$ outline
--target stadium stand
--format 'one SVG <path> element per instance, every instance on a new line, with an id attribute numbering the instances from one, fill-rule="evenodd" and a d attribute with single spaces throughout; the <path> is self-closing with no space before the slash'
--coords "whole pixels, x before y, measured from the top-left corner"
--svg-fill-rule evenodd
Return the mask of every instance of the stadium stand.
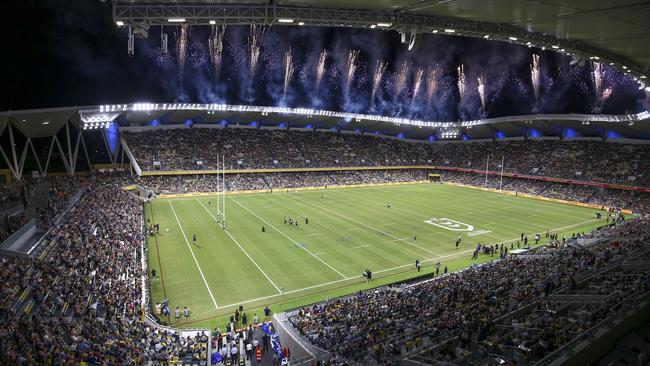
<path id="1" fill-rule="evenodd" d="M 500 260 L 439 278 L 386 287 L 303 308 L 288 317 L 305 340 L 331 353 L 330 364 L 361 363 L 389 363 L 400 357 L 426 363 L 442 361 L 460 364 L 475 364 L 487 357 L 513 362 L 534 362 L 559 357 L 566 347 L 608 321 L 647 294 L 647 270 L 629 265 L 631 259 L 648 258 L 648 215 L 579 237 L 596 240 L 596 244 L 539 248 L 522 256 L 510 255 L 508 246 L 477 249 L 477 255 L 487 255 Z M 206 364 L 209 357 L 232 355 L 233 346 L 241 356 L 255 334 L 263 338 L 267 329 L 215 331 L 210 338 L 203 335 L 186 336 L 141 320 L 143 265 L 142 206 L 136 198 L 120 188 L 134 182 L 158 193 L 216 192 L 216 176 L 208 174 L 150 175 L 135 178 L 111 174 L 73 179 L 61 178 L 33 182 L 28 190 L 32 199 L 47 202 L 33 211 L 50 230 L 34 258 L 1 257 L 0 280 L 4 283 L 0 313 L 5 326 L 0 330 L 1 362 L 11 364 L 115 363 L 152 364 L 176 363 Z M 580 179 L 646 185 L 647 146 L 585 143 L 529 142 L 535 147 L 527 149 L 520 143 L 433 145 L 355 135 L 254 130 L 185 129 L 177 140 L 167 131 L 129 133 L 127 139 L 145 170 L 153 170 L 153 161 L 161 161 L 163 169 L 192 169 L 192 160 L 205 159 L 204 168 L 215 168 L 214 149 L 228 148 L 237 161 L 231 167 L 268 168 L 373 166 L 379 169 L 226 174 L 227 190 L 231 191 L 421 181 L 433 170 L 407 167 L 418 164 L 482 168 L 487 153 L 518 157 L 505 169 L 514 172 L 567 178 Z M 613 207 L 629 208 L 638 213 L 649 212 L 648 193 L 509 177 L 489 176 L 475 173 L 441 170 L 444 181 Z M 21 225 L 22 216 L 3 217 L 2 235 L 7 236 Z M 592 158 L 606 152 L 624 167 L 616 172 Z M 274 352 L 264 357 L 268 365 L 281 358 L 281 346 L 273 344 Z M 7 208 L 22 198 L 14 192 L 3 201 Z M 550 150 L 539 170 L 540 159 L 532 156 Z M 406 167 L 402 169 L 381 169 L 383 165 Z M 63 217 L 59 216 L 71 203 L 74 207 Z M 261 141 L 271 137 L 273 145 Z M 69 199 L 79 194 L 79 201 Z"/>
<path id="2" fill-rule="evenodd" d="M 626 208 L 636 212 L 647 212 L 650 207 L 650 194 L 647 193 L 616 189 L 608 189 L 586 186 L 580 186 L 563 183 L 538 181 L 514 178 L 504 178 L 502 184 L 498 177 L 485 180 L 485 176 L 480 174 L 446 171 L 444 175 L 444 181 L 477 187 L 485 187 L 493 189 L 500 189 L 538 196 L 598 205 L 617 208 Z"/>
<path id="3" fill-rule="evenodd" d="M 621 144 L 590 141 L 548 141 L 544 140 L 464 143 L 410 143 L 406 141 L 365 135 L 263 130 L 235 128 L 217 129 L 193 128 L 189 129 L 159 129 L 140 132 L 125 132 L 125 137 L 143 171 L 154 171 L 153 161 L 158 161 L 161 165 L 160 170 L 191 170 L 197 168 L 196 161 L 203 161 L 202 169 L 216 169 L 216 153 L 225 153 L 227 169 L 249 169 L 280 168 L 431 165 L 478 169 L 485 170 L 488 154 L 493 159 L 489 169 L 499 171 L 501 158 L 505 157 L 504 172 L 550 177 L 646 186 L 650 184 L 647 174 L 650 169 L 650 145 Z"/>
<path id="4" fill-rule="evenodd" d="M 389 364 L 396 359 L 409 358 L 424 364 L 443 362 L 454 364 L 483 364 L 492 357 L 495 364 L 531 362 L 557 356 L 572 340 L 591 332 L 613 315 L 630 308 L 648 294 L 647 269 L 625 266 L 628 261 L 650 255 L 647 226 L 650 222 L 650 216 L 640 220 L 623 223 L 592 235 L 607 238 L 592 246 L 576 246 L 559 249 L 543 249 L 524 256 L 509 256 L 505 259 L 419 283 L 381 288 L 303 308 L 293 313 L 290 319 L 306 340 L 331 352 L 334 364 L 344 364 L 349 362 Z"/>

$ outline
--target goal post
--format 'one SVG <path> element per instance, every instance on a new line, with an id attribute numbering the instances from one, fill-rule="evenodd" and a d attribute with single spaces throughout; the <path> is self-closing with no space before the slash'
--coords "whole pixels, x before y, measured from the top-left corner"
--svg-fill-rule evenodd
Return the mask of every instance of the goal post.
<path id="1" fill-rule="evenodd" d="M 217 222 L 220 227 L 225 230 L 226 228 L 226 195 L 225 172 L 225 154 L 221 154 L 221 160 L 217 153 L 217 170 L 216 174 L 217 178 L 216 180 L 217 190 L 217 210 L 216 214 Z"/>

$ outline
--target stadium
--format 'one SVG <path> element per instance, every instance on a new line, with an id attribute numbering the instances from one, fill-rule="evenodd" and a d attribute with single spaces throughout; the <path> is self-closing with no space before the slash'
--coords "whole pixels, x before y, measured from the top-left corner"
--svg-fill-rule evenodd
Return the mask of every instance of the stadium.
<path id="1" fill-rule="evenodd" d="M 648 365 L 650 353 L 650 102 L 649 3 L 620 1 L 347 0 L 341 1 L 261 0 L 109 0 L 78 2 L 51 1 L 2 4 L 8 18 L 0 80 L 0 269 L 1 295 L 0 365 Z"/>

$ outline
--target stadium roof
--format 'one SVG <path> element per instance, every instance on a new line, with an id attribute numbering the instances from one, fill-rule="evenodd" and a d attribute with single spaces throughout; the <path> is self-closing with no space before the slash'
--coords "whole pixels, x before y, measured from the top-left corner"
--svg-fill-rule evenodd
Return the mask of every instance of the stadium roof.
<path id="1" fill-rule="evenodd" d="M 106 128 L 115 121 L 120 126 L 148 126 L 181 124 L 204 125 L 235 125 L 257 127 L 295 128 L 359 132 L 421 140 L 441 140 L 478 139 L 510 137 L 585 137 L 650 139 L 650 112 L 627 115 L 600 115 L 566 114 L 513 116 L 461 122 L 434 122 L 299 108 L 210 104 L 170 103 L 136 103 L 125 105 L 106 105 L 0 112 L 0 132 L 9 121 L 26 136 L 33 138 L 54 135 L 68 121 L 82 129 L 93 129 Z"/>
<path id="2" fill-rule="evenodd" d="M 494 39 L 538 47 L 556 45 L 556 50 L 571 53 L 577 61 L 597 57 L 625 71 L 632 70 L 634 75 L 650 77 L 650 21 L 650 3 L 636 0 L 532 0 L 528 1 L 512 0 L 346 0 L 311 1 L 303 0 L 249 0 L 244 3 L 228 0 L 114 0 L 114 20 L 139 28 L 159 24 L 169 24 L 169 19 L 176 18 L 191 24 L 247 24 L 253 23 L 317 25 L 359 27 L 374 27 L 413 33 L 453 30 L 450 34 L 480 37 L 489 34 Z M 281 23 L 280 19 L 296 21 Z"/>

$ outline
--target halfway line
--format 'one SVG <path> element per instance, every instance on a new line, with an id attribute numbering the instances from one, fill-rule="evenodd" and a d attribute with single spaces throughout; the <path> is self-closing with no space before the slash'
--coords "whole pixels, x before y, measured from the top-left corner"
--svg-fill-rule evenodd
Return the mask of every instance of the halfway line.
<path id="1" fill-rule="evenodd" d="M 296 197 L 292 195 L 288 195 L 289 197 L 294 199 L 305 203 L 309 205 L 326 211 L 354 222 L 358 224 L 366 227 L 379 233 L 383 234 L 392 238 L 396 240 L 415 247 L 434 255 L 440 257 L 440 254 L 439 254 L 427 249 L 409 242 L 403 239 L 397 237 L 389 233 L 385 232 L 363 223 L 357 220 L 353 219 L 341 214 L 323 207 L 320 207 L 312 203 L 300 198 Z"/>
<path id="2" fill-rule="evenodd" d="M 338 274 L 345 279 L 349 278 L 343 274 L 327 263 L 310 251 L 297 242 L 293 239 L 288 236 L 271 224 L 249 209 L 231 197 L 229 197 L 230 200 L 259 219 L 261 221 L 268 225 L 302 249 L 334 271 Z"/>

